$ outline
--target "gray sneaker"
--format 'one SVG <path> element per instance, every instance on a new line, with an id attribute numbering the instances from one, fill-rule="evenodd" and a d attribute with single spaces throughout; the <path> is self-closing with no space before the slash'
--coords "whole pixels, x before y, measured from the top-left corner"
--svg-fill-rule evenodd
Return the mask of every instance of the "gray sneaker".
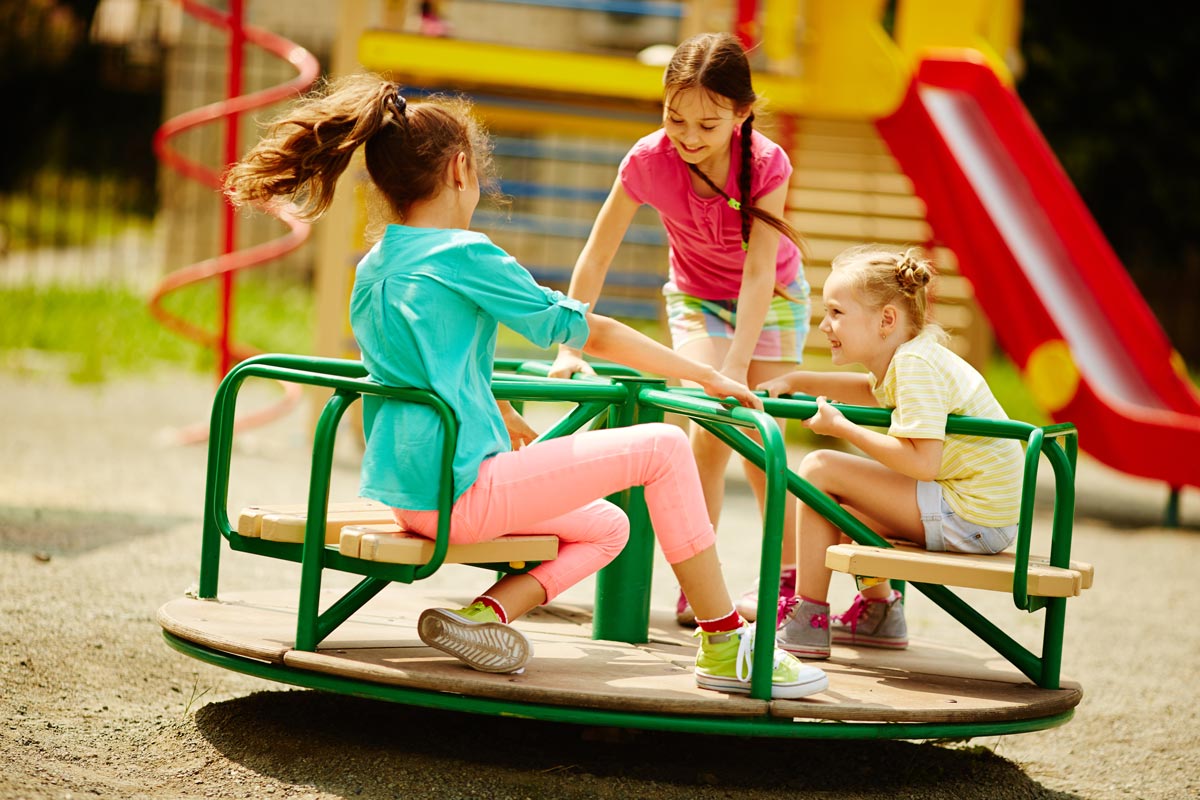
<path id="1" fill-rule="evenodd" d="M 777 647 L 797 657 L 812 659 L 829 659 L 831 648 L 831 638 L 828 603 L 819 603 L 796 596 L 781 600 L 777 620 Z"/>
<path id="2" fill-rule="evenodd" d="M 868 599 L 859 593 L 850 607 L 845 613 L 835 616 L 832 628 L 832 642 L 841 644 L 896 649 L 904 649 L 909 645 L 902 596 L 898 591 L 893 590 L 891 597 L 885 600 Z"/>

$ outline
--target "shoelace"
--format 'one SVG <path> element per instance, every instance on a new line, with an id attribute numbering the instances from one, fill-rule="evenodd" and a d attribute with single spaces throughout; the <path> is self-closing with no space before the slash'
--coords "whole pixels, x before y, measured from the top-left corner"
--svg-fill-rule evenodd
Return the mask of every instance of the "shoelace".
<path id="1" fill-rule="evenodd" d="M 851 631 L 856 630 L 857 624 L 862 615 L 867 611 L 867 601 L 861 594 L 856 596 L 850 608 L 842 614 L 835 617 L 839 622 L 850 627 Z"/>
<path id="2" fill-rule="evenodd" d="M 740 681 L 749 681 L 752 675 L 753 663 L 754 642 L 757 626 L 746 624 L 739 630 L 739 648 L 735 668 L 736 677 Z M 773 673 L 786 655 L 782 650 L 775 648 L 772 666 Z"/>
<path id="3" fill-rule="evenodd" d="M 778 629 L 794 608 L 801 602 L 797 596 L 790 597 L 780 597 L 778 605 L 776 627 Z"/>
<path id="4" fill-rule="evenodd" d="M 778 629 L 801 601 L 798 596 L 784 598 L 780 597 L 777 613 L 776 629 Z M 809 622 L 811 627 L 821 629 L 825 629 L 829 627 L 830 619 L 830 615 L 820 613 L 813 614 Z"/>

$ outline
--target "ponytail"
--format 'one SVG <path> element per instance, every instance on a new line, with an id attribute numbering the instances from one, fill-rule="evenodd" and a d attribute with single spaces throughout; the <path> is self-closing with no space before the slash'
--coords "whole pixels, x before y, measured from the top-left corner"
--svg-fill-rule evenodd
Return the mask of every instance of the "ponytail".
<path id="1" fill-rule="evenodd" d="M 336 184 L 360 146 L 364 147 L 366 170 L 388 207 L 389 217 L 403 219 L 412 203 L 433 197 L 441 190 L 447 164 L 461 152 L 470 158 L 483 188 L 493 184 L 490 140 L 472 116 L 469 101 L 436 96 L 419 103 L 409 104 L 396 85 L 370 73 L 342 77 L 296 103 L 270 125 L 262 140 L 228 171 L 223 182 L 226 194 L 235 206 L 291 204 L 296 217 L 311 221 L 321 216 L 332 202 Z"/>
<path id="2" fill-rule="evenodd" d="M 325 86 L 325 90 L 304 98 L 270 124 L 262 140 L 228 171 L 224 180 L 225 192 L 235 206 L 291 204 L 294 215 L 305 220 L 313 220 L 321 216 L 332 202 L 334 189 L 358 147 L 373 138 L 383 126 L 395 119 L 395 86 L 364 74 Z"/>

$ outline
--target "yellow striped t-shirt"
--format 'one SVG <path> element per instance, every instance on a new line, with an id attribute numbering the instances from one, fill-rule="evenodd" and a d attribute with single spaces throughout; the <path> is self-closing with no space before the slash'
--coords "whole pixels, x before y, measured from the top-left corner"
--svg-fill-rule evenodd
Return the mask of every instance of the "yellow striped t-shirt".
<path id="1" fill-rule="evenodd" d="M 1018 522 L 1023 465 L 1023 449 L 1017 440 L 944 434 L 948 414 L 998 419 L 1008 418 L 977 370 L 928 334 L 922 334 L 903 344 L 896 351 L 882 381 L 870 376 L 874 395 L 882 407 L 894 408 L 888 433 L 893 436 L 916 439 L 942 439 L 944 443 L 941 469 L 936 479 L 942 486 L 946 502 L 962 518 L 975 524 L 998 527 Z"/>

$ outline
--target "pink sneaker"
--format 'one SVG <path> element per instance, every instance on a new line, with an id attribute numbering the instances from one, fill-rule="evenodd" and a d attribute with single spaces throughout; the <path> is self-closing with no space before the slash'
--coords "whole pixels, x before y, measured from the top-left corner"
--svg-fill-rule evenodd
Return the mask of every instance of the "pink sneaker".
<path id="1" fill-rule="evenodd" d="M 696 623 L 696 619 L 695 614 L 682 590 L 680 591 L 675 613 L 677 623 L 681 626 L 686 627 L 693 627 Z"/>
<path id="2" fill-rule="evenodd" d="M 742 618 L 750 622 L 754 622 L 757 614 L 758 592 L 759 584 L 757 579 L 751 588 L 742 594 L 736 605 L 736 609 Z M 796 568 L 783 568 L 780 575 L 779 594 L 778 598 L 779 602 L 785 601 L 795 596 Z"/>

